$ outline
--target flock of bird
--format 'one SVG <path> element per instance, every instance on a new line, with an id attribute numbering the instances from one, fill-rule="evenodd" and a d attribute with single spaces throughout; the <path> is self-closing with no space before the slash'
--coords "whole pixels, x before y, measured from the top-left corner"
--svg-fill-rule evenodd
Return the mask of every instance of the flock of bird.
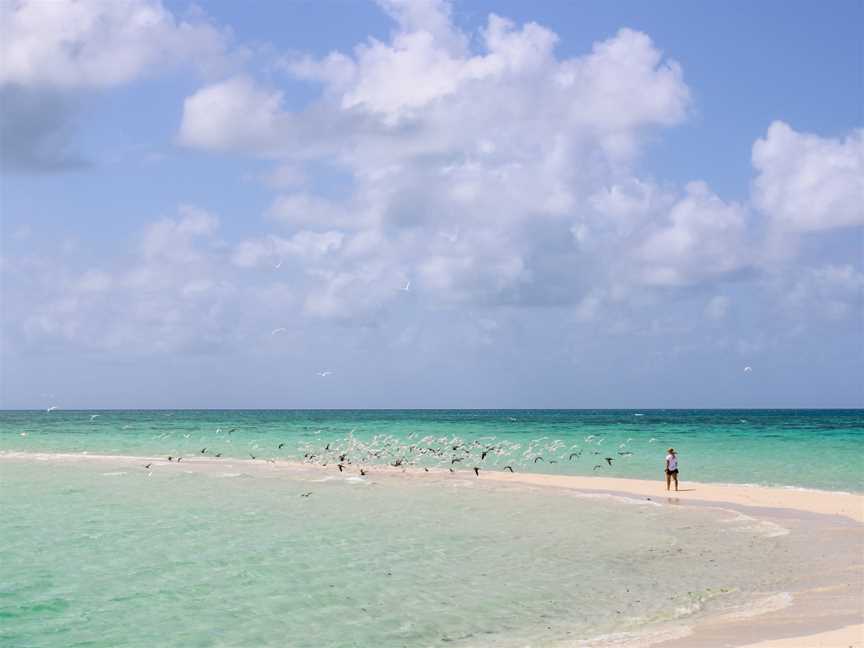
<path id="1" fill-rule="evenodd" d="M 444 436 L 409 434 L 405 437 L 381 434 L 364 439 L 354 435 L 353 430 L 345 436 L 331 441 L 301 441 L 293 453 L 284 440 L 270 448 L 261 445 L 263 439 L 248 442 L 247 450 L 248 459 L 275 463 L 279 459 L 338 469 L 340 473 L 350 471 L 366 477 L 372 469 L 383 467 L 402 469 L 445 470 L 453 473 L 466 468 L 479 477 L 481 470 L 494 469 L 511 472 L 546 464 L 593 462 L 592 472 L 614 468 L 614 462 L 634 457 L 634 438 L 629 438 L 611 449 L 604 449 L 605 437 L 590 434 L 576 444 L 546 437 L 521 442 L 489 436 L 467 439 L 456 436 Z M 217 438 L 196 452 L 195 456 L 221 458 L 224 452 L 213 452 L 212 445 L 233 444 L 229 436 L 238 429 L 216 429 Z M 181 462 L 184 457 L 180 455 L 169 455 L 168 462 Z M 163 433 L 156 438 L 167 438 L 171 433 Z M 310 434 L 317 437 L 319 430 Z M 649 444 L 657 441 L 651 438 Z"/>

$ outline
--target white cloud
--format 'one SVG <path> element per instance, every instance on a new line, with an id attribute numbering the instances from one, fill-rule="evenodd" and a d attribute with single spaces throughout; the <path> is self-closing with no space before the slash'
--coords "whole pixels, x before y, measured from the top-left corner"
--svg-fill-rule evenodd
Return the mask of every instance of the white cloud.
<path id="1" fill-rule="evenodd" d="M 384 2 L 398 23 L 389 41 L 369 40 L 348 53 L 334 52 L 320 60 L 299 56 L 285 65 L 297 77 L 321 83 L 321 96 L 304 112 L 285 110 L 280 91 L 241 77 L 203 88 L 186 100 L 179 140 L 190 147 L 271 156 L 296 169 L 309 159 L 323 159 L 351 177 L 351 193 L 340 200 L 303 191 L 278 196 L 267 215 L 294 236 L 299 232 L 342 232 L 343 244 L 328 254 L 306 260 L 307 312 L 344 317 L 355 307 L 364 313 L 399 298 L 398 286 L 411 278 L 419 299 L 428 304 L 483 303 L 577 303 L 591 287 L 592 275 L 609 274 L 601 257 L 614 246 L 609 224 L 593 217 L 597 188 L 633 182 L 630 165 L 641 149 L 645 129 L 674 125 L 685 118 L 690 98 L 678 64 L 666 60 L 646 35 L 626 28 L 575 59 L 556 57 L 557 35 L 534 22 L 519 26 L 499 16 L 490 16 L 474 52 L 469 37 L 452 23 L 448 2 Z M 260 240 L 243 243 L 233 259 L 244 266 L 261 265 L 269 253 Z M 687 247 L 685 262 L 664 258 L 677 275 L 668 283 L 687 283 L 696 265 L 692 260 L 706 245 L 697 250 Z M 663 197 L 670 208 L 676 197 L 643 182 L 658 198 L 651 198 L 650 218 L 661 219 Z M 678 228 L 700 227 L 694 207 Z M 629 227 L 633 236 L 649 227 L 635 215 Z M 572 233 L 578 231 L 598 245 L 575 245 Z"/>
<path id="2" fill-rule="evenodd" d="M 816 268 L 808 268 L 799 273 L 792 274 L 791 281 L 781 281 L 777 288 L 781 291 L 781 302 L 798 316 L 807 319 L 817 319 L 840 320 L 853 315 L 861 322 L 864 317 L 864 275 L 858 268 L 848 265 L 828 265 Z"/>
<path id="3" fill-rule="evenodd" d="M 768 214 L 778 228 L 792 232 L 812 232 L 864 224 L 864 130 L 853 131 L 844 138 L 826 138 L 811 134 L 797 132 L 784 122 L 776 121 L 769 128 L 765 137 L 756 141 L 753 147 L 752 160 L 758 174 L 754 183 L 754 203 Z"/>
<path id="4" fill-rule="evenodd" d="M 202 19 L 187 21 L 178 20 L 157 0 L 125 0 L 118 2 L 83 0 L 67 2 L 38 0 L 14 0 L 0 3 L 0 22 L 3 26 L 3 38 L 0 42 L 0 83 L 13 83 L 25 86 L 50 86 L 66 88 L 117 86 L 166 65 L 211 63 L 223 54 L 226 43 L 226 35 Z"/>
<path id="5" fill-rule="evenodd" d="M 288 126 L 287 117 L 282 114 L 282 93 L 277 91 L 266 91 L 259 88 L 247 77 L 235 77 L 203 88 L 185 100 L 178 141 L 187 146 L 212 151 L 229 151 L 249 148 L 260 151 L 266 151 L 279 144 L 282 138 L 281 130 Z"/>
<path id="6" fill-rule="evenodd" d="M 705 182 L 692 182 L 687 185 L 685 195 L 672 206 L 668 213 L 668 221 L 645 238 L 639 247 L 637 255 L 642 262 L 641 277 L 645 283 L 664 286 L 682 286 L 722 277 L 745 267 L 752 262 L 752 254 L 748 247 L 745 209 L 734 203 L 726 203 L 710 191 Z"/>

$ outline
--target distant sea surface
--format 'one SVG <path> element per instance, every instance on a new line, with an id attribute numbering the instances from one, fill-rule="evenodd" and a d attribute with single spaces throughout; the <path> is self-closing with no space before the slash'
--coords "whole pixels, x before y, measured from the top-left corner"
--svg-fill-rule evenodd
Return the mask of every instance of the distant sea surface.
<path id="1" fill-rule="evenodd" d="M 675 446 L 680 458 L 680 479 L 705 482 L 739 483 L 864 492 L 864 410 L 221 410 L 72 410 L 50 411 L 0 411 L 0 451 L 168 456 L 221 456 L 225 458 L 294 459 L 335 465 L 346 452 L 353 465 L 391 464 L 452 467 L 457 471 L 500 470 L 509 465 L 514 471 L 661 479 L 666 449 Z"/>

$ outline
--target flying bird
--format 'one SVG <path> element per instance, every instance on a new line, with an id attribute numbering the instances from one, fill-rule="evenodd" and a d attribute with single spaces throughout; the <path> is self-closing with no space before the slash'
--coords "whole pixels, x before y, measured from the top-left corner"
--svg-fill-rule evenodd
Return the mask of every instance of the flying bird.
<path id="1" fill-rule="evenodd" d="M 99 414 L 92 414 L 94 415 L 90 415 L 90 420 L 92 421 L 96 418 L 100 416 Z"/>
<path id="2" fill-rule="evenodd" d="M 321 377 L 326 377 L 332 374 L 332 371 L 323 371 L 321 372 L 317 372 L 317 375 Z"/>
<path id="3" fill-rule="evenodd" d="M 152 465 L 152 463 L 148 463 L 148 464 L 144 466 L 145 468 L 146 469 L 150 469 Z"/>
<path id="4" fill-rule="evenodd" d="M 284 447 L 285 443 L 283 442 L 278 445 L 278 449 L 282 449 Z"/>
<path id="5" fill-rule="evenodd" d="M 602 465 L 598 464 L 593 467 L 593 470 L 596 471 L 598 469 L 602 469 Z"/>
<path id="6" fill-rule="evenodd" d="M 47 412 L 51 413 L 49 412 L 56 410 L 57 408 L 57 406 L 51 406 L 46 409 L 46 413 Z"/>
<path id="7" fill-rule="evenodd" d="M 748 366 L 745 366 L 743 370 L 746 373 L 752 372 L 752 367 Z"/>
<path id="8" fill-rule="evenodd" d="M 406 284 L 402 289 L 402 290 L 406 292 L 410 291 L 411 282 L 409 279 Z"/>
<path id="9" fill-rule="evenodd" d="M 577 452 L 575 452 L 570 454 L 568 460 L 572 461 L 573 459 L 573 457 L 577 457 L 581 456 L 581 451 Z"/>
<path id="10" fill-rule="evenodd" d="M 613 458 L 611 457 L 604 457 L 605 460 L 609 466 L 612 466 Z"/>
<path id="11" fill-rule="evenodd" d="M 537 461 L 541 460 L 545 462 L 545 458 L 544 460 L 542 456 L 539 456 L 535 457 L 534 462 L 536 465 Z"/>
<path id="12" fill-rule="evenodd" d="M 202 448 L 200 452 L 201 454 L 205 454 L 207 449 L 206 447 L 204 448 Z"/>
<path id="13" fill-rule="evenodd" d="M 301 497 L 308 498 L 310 495 L 311 497 L 312 492 L 307 492 L 299 494 Z"/>
<path id="14" fill-rule="evenodd" d="M 271 331 L 271 336 L 274 335 L 279 334 L 277 333 L 287 332 L 287 328 L 283 327 L 279 327 Z"/>
<path id="15" fill-rule="evenodd" d="M 510 465 L 504 467 L 505 472 L 507 470 L 508 470 L 512 473 L 514 472 L 512 466 L 508 466 Z"/>

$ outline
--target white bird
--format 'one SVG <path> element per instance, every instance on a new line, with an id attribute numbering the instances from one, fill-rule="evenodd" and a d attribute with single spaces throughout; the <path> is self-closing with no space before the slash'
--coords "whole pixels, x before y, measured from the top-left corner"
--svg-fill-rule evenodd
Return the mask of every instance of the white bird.
<path id="1" fill-rule="evenodd" d="M 280 269 L 283 262 L 281 258 L 276 265 L 275 263 L 274 269 Z"/>
<path id="2" fill-rule="evenodd" d="M 90 420 L 92 421 L 96 418 L 100 416 L 99 414 L 92 414 L 94 415 L 90 415 Z"/>
<path id="3" fill-rule="evenodd" d="M 332 372 L 330 371 L 324 371 L 320 372 L 317 372 L 317 375 L 321 377 L 326 377 L 332 374 Z"/>
<path id="4" fill-rule="evenodd" d="M 402 290 L 407 292 L 410 291 L 411 282 L 409 279 L 406 284 Z"/>
<path id="5" fill-rule="evenodd" d="M 57 406 L 51 406 L 46 409 L 46 412 L 50 412 L 56 410 L 57 408 Z"/>
<path id="6" fill-rule="evenodd" d="M 282 327 L 274 329 L 271 333 L 271 337 L 273 335 L 279 334 L 277 333 L 287 332 L 287 328 L 283 327 Z"/>
<path id="7" fill-rule="evenodd" d="M 752 372 L 752 367 L 748 366 L 745 366 L 743 371 L 746 373 Z"/>

